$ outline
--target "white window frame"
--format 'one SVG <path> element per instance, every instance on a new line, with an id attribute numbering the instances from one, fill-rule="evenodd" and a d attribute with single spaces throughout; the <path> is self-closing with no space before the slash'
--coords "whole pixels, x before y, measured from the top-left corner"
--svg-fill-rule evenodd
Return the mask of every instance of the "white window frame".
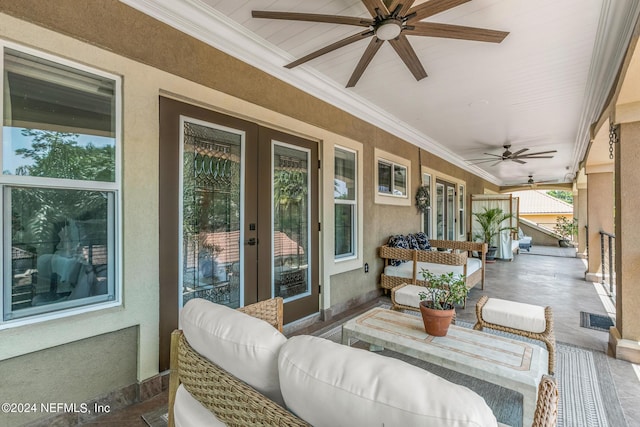
<path id="1" fill-rule="evenodd" d="M 3 217 L 0 241 L 4 248 L 10 248 L 12 243 L 9 230 L 10 220 L 7 191 L 6 187 L 30 187 L 48 189 L 58 189 L 100 191 L 113 194 L 113 206 L 109 215 L 113 212 L 113 219 L 107 223 L 108 231 L 113 238 L 112 247 L 113 254 L 108 260 L 113 263 L 113 298 L 108 300 L 91 304 L 90 298 L 85 299 L 89 304 L 64 309 L 64 304 L 56 305 L 53 311 L 39 312 L 35 309 L 33 314 L 4 321 L 6 308 L 12 303 L 6 299 L 11 297 L 11 292 L 5 292 L 5 286 L 12 286 L 11 268 L 7 272 L 4 267 L 11 264 L 11 251 L 3 250 L 4 256 L 0 263 L 0 276 L 2 283 L 0 310 L 0 330 L 11 328 L 23 325 L 37 323 L 118 306 L 122 305 L 122 201 L 121 180 L 122 132 L 122 77 L 75 62 L 17 44 L 0 39 L 1 58 L 0 63 L 0 75 L 4 75 L 4 53 L 7 48 L 115 81 L 115 178 L 114 182 L 92 181 L 26 176 L 6 175 L 0 174 L 0 211 Z M 0 166 L 3 162 L 3 148 L 2 132 L 0 132 Z M 0 103 L 0 117 L 4 118 L 4 103 Z M 0 85 L 0 97 L 4 99 L 4 85 Z"/>
<path id="2" fill-rule="evenodd" d="M 359 160 L 358 151 L 341 146 L 337 145 L 334 148 L 334 160 L 335 158 L 335 152 L 339 150 L 345 152 L 350 153 L 354 155 L 354 175 L 355 179 L 354 186 L 354 192 L 355 192 L 353 200 L 343 199 L 336 199 L 334 195 L 334 204 L 348 205 L 352 206 L 351 237 L 351 242 L 352 252 L 350 253 L 339 255 L 335 254 L 335 241 L 334 244 L 334 258 L 337 262 L 355 259 L 358 257 L 358 209 L 359 187 L 359 170 L 358 166 Z M 335 238 L 335 229 L 336 225 L 334 221 L 334 240 Z M 334 180 L 336 175 L 334 169 Z"/>
<path id="3" fill-rule="evenodd" d="M 422 175 L 422 185 L 428 187 L 429 191 L 429 205 L 427 208 L 429 215 L 429 220 L 427 224 L 425 217 L 425 213 L 421 213 L 421 231 L 425 233 L 431 240 L 433 237 L 432 235 L 434 230 L 432 222 L 433 214 L 433 197 L 434 191 L 433 187 L 434 183 L 434 179 L 431 173 L 424 172 L 420 175 Z M 425 229 L 425 223 L 426 223 L 429 228 Z"/>
<path id="4" fill-rule="evenodd" d="M 403 206 L 411 206 L 412 200 L 409 196 L 412 188 L 411 183 L 411 162 L 408 160 L 401 157 L 376 148 L 374 154 L 375 162 L 374 167 L 375 203 L 380 204 L 385 204 Z M 381 162 L 392 166 L 392 183 L 391 194 L 387 193 L 383 193 L 379 191 L 379 181 L 378 166 Z M 406 171 L 406 194 L 402 195 L 393 195 L 393 174 L 396 166 L 404 168 Z"/>

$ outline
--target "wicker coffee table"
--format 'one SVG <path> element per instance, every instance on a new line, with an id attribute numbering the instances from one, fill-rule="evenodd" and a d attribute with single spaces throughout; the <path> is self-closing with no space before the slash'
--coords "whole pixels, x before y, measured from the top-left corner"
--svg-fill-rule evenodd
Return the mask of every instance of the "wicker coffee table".
<path id="1" fill-rule="evenodd" d="M 470 329 L 451 325 L 446 337 L 436 337 L 425 334 L 421 317 L 380 308 L 375 308 L 345 323 L 342 330 L 342 344 L 351 345 L 351 340 L 356 339 L 450 369 L 518 392 L 523 395 L 523 427 L 532 425 L 536 404 L 538 388 L 542 375 L 547 373 L 548 355 L 547 351 L 539 346 Z"/>

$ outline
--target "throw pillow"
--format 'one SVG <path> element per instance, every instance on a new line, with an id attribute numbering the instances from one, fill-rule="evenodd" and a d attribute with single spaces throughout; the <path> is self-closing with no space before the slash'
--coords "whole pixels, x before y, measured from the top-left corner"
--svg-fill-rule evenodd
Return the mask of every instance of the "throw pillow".
<path id="1" fill-rule="evenodd" d="M 387 245 L 390 247 L 394 248 L 409 249 L 409 245 L 404 235 L 394 235 L 389 238 Z M 398 266 L 407 261 L 393 259 L 389 261 L 391 266 Z"/>
<path id="2" fill-rule="evenodd" d="M 419 244 L 414 234 L 408 234 L 406 237 L 407 242 L 410 250 L 411 249 L 414 250 L 412 249 L 418 250 L 420 249 Z"/>
<path id="3" fill-rule="evenodd" d="M 427 235 L 423 232 L 419 232 L 414 235 L 416 240 L 417 240 L 418 248 L 421 250 L 427 250 L 431 249 L 431 246 Z"/>

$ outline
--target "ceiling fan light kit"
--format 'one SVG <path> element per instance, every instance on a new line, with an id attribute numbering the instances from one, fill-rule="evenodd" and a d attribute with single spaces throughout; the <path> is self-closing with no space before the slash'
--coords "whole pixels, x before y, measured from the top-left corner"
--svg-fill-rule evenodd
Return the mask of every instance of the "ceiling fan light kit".
<path id="1" fill-rule="evenodd" d="M 432 0 L 413 6 L 416 0 L 361 0 L 373 19 L 346 16 L 272 11 L 252 11 L 253 18 L 279 19 L 327 23 L 365 27 L 369 27 L 369 30 L 345 38 L 313 52 L 285 66 L 287 68 L 293 68 L 320 56 L 368 37 L 374 37 L 364 52 L 348 82 L 347 87 L 353 87 L 358 81 L 384 41 L 388 41 L 417 81 L 427 77 L 427 73 L 406 36 L 414 36 L 448 38 L 486 42 L 499 43 L 509 34 L 508 32 L 455 25 L 427 22 L 420 22 L 424 19 L 466 3 L 471 0 Z"/>
<path id="2" fill-rule="evenodd" d="M 397 38 L 400 34 L 402 30 L 402 22 L 398 20 L 394 19 L 387 19 L 380 24 L 375 30 L 375 34 L 377 38 L 386 41 Z"/>

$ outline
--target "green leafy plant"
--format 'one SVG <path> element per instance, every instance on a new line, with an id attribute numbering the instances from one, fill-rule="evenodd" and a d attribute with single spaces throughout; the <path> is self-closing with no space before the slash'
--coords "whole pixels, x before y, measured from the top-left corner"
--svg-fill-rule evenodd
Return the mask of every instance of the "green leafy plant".
<path id="1" fill-rule="evenodd" d="M 461 275 L 457 275 L 452 272 L 436 275 L 425 269 L 421 269 L 422 278 L 429 284 L 425 287 L 425 292 L 419 292 L 420 301 L 427 301 L 427 307 L 438 310 L 448 310 L 454 308 L 454 304 L 462 304 L 466 298 L 469 291 L 466 285 L 465 277 Z"/>
<path id="2" fill-rule="evenodd" d="M 564 240 L 572 240 L 574 235 L 578 232 L 578 220 L 574 218 L 575 219 L 570 219 L 564 216 L 559 216 L 556 221 L 556 225 L 554 227 L 554 231 Z"/>
<path id="3" fill-rule="evenodd" d="M 501 225 L 505 220 L 513 218 L 513 214 L 506 213 L 500 208 L 490 208 L 484 207 L 483 212 L 474 212 L 473 215 L 478 222 L 482 230 L 481 232 L 474 235 L 474 239 L 479 239 L 491 246 L 495 246 L 493 243 L 495 237 L 504 230 L 516 231 L 515 227 Z"/>

